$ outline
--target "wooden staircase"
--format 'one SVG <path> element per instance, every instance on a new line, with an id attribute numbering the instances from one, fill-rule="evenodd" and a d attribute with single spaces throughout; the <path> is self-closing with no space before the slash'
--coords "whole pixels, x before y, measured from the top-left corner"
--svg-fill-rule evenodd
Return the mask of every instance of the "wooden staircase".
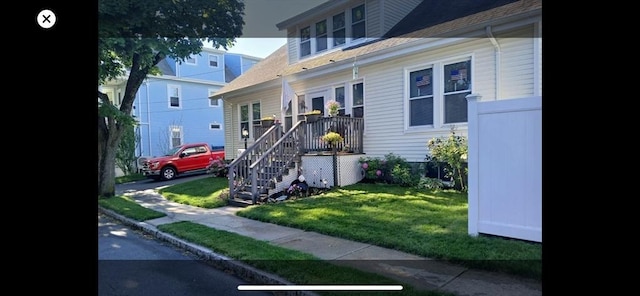
<path id="1" fill-rule="evenodd" d="M 273 191 L 278 183 L 282 181 L 284 176 L 297 172 L 299 165 L 301 152 L 300 127 L 304 121 L 300 121 L 284 134 L 282 134 L 281 124 L 275 124 L 261 136 L 236 159 L 229 166 L 229 204 L 239 206 L 247 206 L 266 202 L 270 194 L 270 190 Z"/>

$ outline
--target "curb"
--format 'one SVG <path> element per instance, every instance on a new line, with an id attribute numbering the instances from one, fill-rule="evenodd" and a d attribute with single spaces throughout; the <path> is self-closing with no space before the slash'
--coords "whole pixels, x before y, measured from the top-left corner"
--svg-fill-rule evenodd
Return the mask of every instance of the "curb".
<path id="1" fill-rule="evenodd" d="M 160 240 L 171 244 L 179 248 L 187 251 L 193 254 L 215 268 L 226 271 L 230 271 L 235 275 L 250 283 L 260 285 L 296 285 L 276 275 L 265 272 L 233 259 L 217 253 L 198 245 L 184 241 L 172 235 L 161 232 L 156 227 L 145 222 L 139 222 L 121 215 L 111 210 L 98 206 L 98 212 L 106 215 L 119 221 L 123 224 L 135 230 L 139 230 L 151 235 Z M 293 296 L 318 296 L 318 294 L 308 291 L 275 291 L 274 295 Z"/>

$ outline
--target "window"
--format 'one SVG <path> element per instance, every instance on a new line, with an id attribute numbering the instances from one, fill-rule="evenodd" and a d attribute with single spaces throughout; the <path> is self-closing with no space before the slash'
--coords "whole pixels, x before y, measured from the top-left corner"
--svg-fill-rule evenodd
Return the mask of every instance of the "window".
<path id="1" fill-rule="evenodd" d="M 444 123 L 447 124 L 452 123 L 467 122 L 467 106 L 466 95 L 471 94 L 470 60 L 445 65 L 444 68 L 445 81 L 443 98 L 444 96 Z"/>
<path id="2" fill-rule="evenodd" d="M 352 84 L 352 116 L 361 118 L 364 117 L 364 100 L 363 83 Z"/>
<path id="3" fill-rule="evenodd" d="M 239 130 L 240 139 L 247 138 L 250 136 L 248 134 L 245 138 L 242 134 L 242 131 L 245 130 L 250 131 L 249 124 L 249 105 L 244 105 L 240 106 L 240 132 Z"/>
<path id="4" fill-rule="evenodd" d="M 218 66 L 218 56 L 216 55 L 209 55 L 209 66 L 215 68 L 219 67 Z"/>
<path id="5" fill-rule="evenodd" d="M 307 56 L 311 54 L 311 42 L 310 35 L 311 37 L 310 27 L 306 27 L 300 30 L 300 56 L 303 57 Z"/>
<path id="6" fill-rule="evenodd" d="M 185 63 L 191 65 L 196 65 L 197 63 L 196 57 L 194 56 L 190 56 L 185 59 Z"/>
<path id="7" fill-rule="evenodd" d="M 352 9 L 352 26 L 351 24 L 352 30 L 351 35 L 354 40 L 365 37 L 365 13 L 364 4 L 359 6 Z"/>
<path id="8" fill-rule="evenodd" d="M 292 126 L 293 125 L 292 112 L 292 106 L 293 100 L 290 100 L 288 104 L 286 112 L 285 110 L 284 125 L 284 130 L 285 132 L 289 130 Z"/>
<path id="9" fill-rule="evenodd" d="M 221 130 L 222 128 L 221 129 L 221 124 L 217 123 L 210 123 L 209 129 L 212 130 Z"/>
<path id="10" fill-rule="evenodd" d="M 341 107 L 339 109 L 338 115 L 344 116 L 345 114 L 345 107 L 346 109 L 345 100 L 345 87 L 336 87 L 335 90 L 335 100 L 339 103 Z"/>
<path id="11" fill-rule="evenodd" d="M 300 58 L 302 58 L 351 43 L 365 41 L 366 33 L 366 13 L 365 4 L 361 4 L 357 6 L 335 13 L 324 19 L 319 19 L 312 23 L 306 25 L 298 32 L 300 35 L 299 46 Z"/>
<path id="12" fill-rule="evenodd" d="M 210 89 L 208 90 L 209 106 L 212 107 L 217 107 L 221 106 L 218 104 L 220 103 L 218 98 L 212 98 L 212 97 L 216 91 L 217 90 Z"/>
<path id="13" fill-rule="evenodd" d="M 345 13 L 339 13 L 341 14 L 334 15 L 333 18 L 333 46 L 337 46 L 341 45 L 345 43 L 346 32 L 345 23 L 346 25 L 345 18 Z"/>
<path id="14" fill-rule="evenodd" d="M 316 52 L 320 52 L 327 49 L 327 20 L 323 20 L 315 24 L 316 36 Z"/>
<path id="15" fill-rule="evenodd" d="M 259 125 L 261 125 L 261 121 L 262 115 L 261 117 L 261 112 L 260 107 L 261 109 L 260 102 L 256 102 L 252 104 L 252 116 L 253 124 L 254 126 Z"/>
<path id="16" fill-rule="evenodd" d="M 182 107 L 181 106 L 180 91 L 180 86 L 174 85 L 169 85 L 168 88 L 168 93 L 169 107 L 178 108 Z"/>
<path id="17" fill-rule="evenodd" d="M 179 126 L 173 125 L 169 127 L 170 131 L 171 144 L 171 148 L 177 147 L 183 143 L 183 137 L 182 126 Z"/>
<path id="18" fill-rule="evenodd" d="M 471 94 L 471 60 L 468 58 L 452 62 L 439 62 L 424 68 L 408 72 L 408 89 L 409 93 L 408 102 L 408 123 L 409 127 L 429 126 L 440 127 L 446 124 L 461 123 L 467 122 L 467 106 L 466 95 Z"/>
<path id="19" fill-rule="evenodd" d="M 433 86 L 432 82 L 433 72 L 432 68 L 411 72 L 409 76 L 410 86 L 409 85 L 410 92 L 409 101 L 410 111 L 409 118 L 410 126 L 429 125 L 433 125 Z"/>

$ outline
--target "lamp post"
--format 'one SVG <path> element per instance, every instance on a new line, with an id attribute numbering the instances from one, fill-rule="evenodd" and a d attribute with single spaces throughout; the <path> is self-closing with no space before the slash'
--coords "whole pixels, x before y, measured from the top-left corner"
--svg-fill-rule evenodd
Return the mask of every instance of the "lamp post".
<path id="1" fill-rule="evenodd" d="M 243 128 L 242 133 L 242 135 L 244 139 L 244 148 L 246 151 L 247 147 L 247 140 L 249 133 L 247 129 Z"/>

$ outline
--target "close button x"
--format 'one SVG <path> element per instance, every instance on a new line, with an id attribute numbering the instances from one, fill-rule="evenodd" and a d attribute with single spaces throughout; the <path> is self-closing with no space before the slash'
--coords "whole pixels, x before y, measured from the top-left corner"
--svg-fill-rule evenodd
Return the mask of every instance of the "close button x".
<path id="1" fill-rule="evenodd" d="M 40 11 L 36 19 L 39 26 L 46 29 L 50 28 L 54 25 L 56 21 L 56 17 L 54 13 L 52 11 L 48 10 L 44 10 Z"/>

